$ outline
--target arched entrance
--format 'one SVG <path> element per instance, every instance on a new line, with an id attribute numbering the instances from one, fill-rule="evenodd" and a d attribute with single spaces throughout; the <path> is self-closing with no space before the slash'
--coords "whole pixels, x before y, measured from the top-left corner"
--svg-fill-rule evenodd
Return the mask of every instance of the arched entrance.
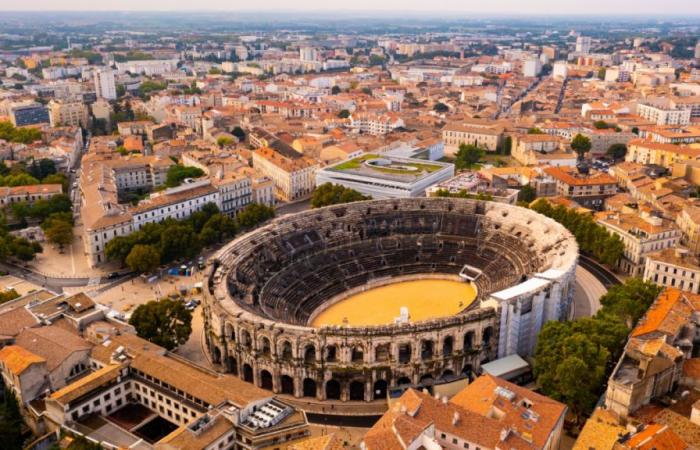
<path id="1" fill-rule="evenodd" d="M 412 384 L 411 379 L 407 377 L 400 377 L 397 381 L 397 385 L 401 386 L 402 385 L 408 385 Z"/>
<path id="2" fill-rule="evenodd" d="M 260 373 L 260 379 L 261 387 L 262 389 L 271 390 L 273 389 L 273 381 L 272 376 L 270 372 L 266 370 L 262 370 Z"/>
<path id="3" fill-rule="evenodd" d="M 243 377 L 244 381 L 252 383 L 254 382 L 254 378 L 253 371 L 252 367 L 248 364 L 246 362 L 243 367 Z"/>
<path id="4" fill-rule="evenodd" d="M 384 380 L 377 380 L 373 386 L 373 400 L 381 400 L 386 399 L 387 393 L 388 383 Z"/>
<path id="5" fill-rule="evenodd" d="M 360 381 L 354 381 L 350 383 L 349 390 L 349 396 L 350 400 L 359 401 L 364 400 L 364 383 Z"/>
<path id="6" fill-rule="evenodd" d="M 221 352 L 219 348 L 218 347 L 214 347 L 212 351 L 212 362 L 216 364 L 219 364 L 221 361 Z"/>
<path id="7" fill-rule="evenodd" d="M 339 382 L 333 379 L 326 382 L 326 398 L 332 400 L 339 400 L 341 391 Z"/>
<path id="8" fill-rule="evenodd" d="M 237 363 L 236 359 L 229 355 L 225 359 L 225 366 L 226 372 L 236 375 L 238 374 L 238 370 Z"/>
<path id="9" fill-rule="evenodd" d="M 306 397 L 310 397 L 315 398 L 317 394 L 317 388 L 316 383 L 313 379 L 307 378 L 303 380 L 303 396 Z"/>
<path id="10" fill-rule="evenodd" d="M 282 375 L 280 380 L 281 384 L 281 393 L 283 394 L 294 395 L 294 383 L 293 378 L 287 375 Z"/>

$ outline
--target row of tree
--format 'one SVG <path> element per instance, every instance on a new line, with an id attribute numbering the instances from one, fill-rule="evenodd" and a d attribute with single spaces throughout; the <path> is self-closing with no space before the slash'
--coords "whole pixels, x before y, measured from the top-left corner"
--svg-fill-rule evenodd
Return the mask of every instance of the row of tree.
<path id="1" fill-rule="evenodd" d="M 18 128 L 14 127 L 10 121 L 0 121 L 0 140 L 4 140 L 10 142 L 28 144 L 42 139 L 41 131 L 35 128 L 28 127 Z"/>
<path id="2" fill-rule="evenodd" d="M 541 198 L 529 207 L 537 212 L 553 219 L 568 229 L 575 237 L 581 251 L 602 263 L 614 267 L 622 256 L 624 251 L 624 244 L 618 236 L 609 232 L 602 226 L 594 222 L 592 215 L 577 212 L 561 205 L 555 207 L 545 200 Z"/>
<path id="3" fill-rule="evenodd" d="M 533 371 L 538 384 L 545 395 L 565 403 L 577 418 L 589 414 L 593 409 L 617 360 L 621 357 L 630 330 L 645 313 L 662 289 L 656 285 L 637 278 L 631 278 L 624 285 L 614 286 L 601 299 L 602 308 L 592 318 L 584 318 L 574 321 L 551 321 L 546 323 L 539 334 L 535 351 Z"/>
<path id="4" fill-rule="evenodd" d="M 371 197 L 363 195 L 357 191 L 338 184 L 328 183 L 324 183 L 316 188 L 312 194 L 311 205 L 313 208 L 317 208 L 330 205 L 346 203 L 371 199 Z"/>
<path id="5" fill-rule="evenodd" d="M 239 213 L 235 220 L 221 213 L 215 204 L 209 203 L 185 220 L 168 219 L 162 222 L 146 224 L 138 231 L 126 236 L 117 237 L 110 241 L 105 248 L 106 256 L 110 259 L 125 264 L 132 270 L 140 272 L 151 272 L 159 266 L 180 258 L 192 258 L 198 254 L 204 246 L 212 245 L 233 237 L 240 230 L 249 229 L 275 216 L 274 209 L 260 204 L 250 204 Z"/>

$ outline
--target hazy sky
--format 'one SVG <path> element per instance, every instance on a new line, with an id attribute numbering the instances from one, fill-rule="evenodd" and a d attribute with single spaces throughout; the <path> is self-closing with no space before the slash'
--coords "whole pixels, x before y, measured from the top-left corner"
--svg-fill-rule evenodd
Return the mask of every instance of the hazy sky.
<path id="1" fill-rule="evenodd" d="M 695 0 L 504 0 L 312 0 L 160 0 L 0 0 L 0 10 L 37 10 L 41 11 L 58 10 L 188 10 L 200 9 L 211 10 L 300 10 L 317 11 L 340 10 L 356 10 L 365 11 L 380 10 L 385 12 L 428 11 L 434 12 L 451 11 L 483 13 L 538 14 L 586 14 L 591 15 L 614 14 L 653 14 L 676 15 L 700 14 L 700 1 Z"/>

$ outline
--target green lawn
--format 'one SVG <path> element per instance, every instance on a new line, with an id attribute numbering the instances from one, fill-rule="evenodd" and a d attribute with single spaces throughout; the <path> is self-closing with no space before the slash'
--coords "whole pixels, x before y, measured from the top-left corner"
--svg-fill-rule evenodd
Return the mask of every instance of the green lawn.
<path id="1" fill-rule="evenodd" d="M 342 163 L 334 167 L 333 170 L 342 171 L 355 169 L 359 169 L 364 162 L 370 160 L 383 157 L 381 155 L 371 154 L 366 154 Z M 398 163 L 408 167 L 413 167 L 420 171 L 424 171 L 430 173 L 441 169 L 441 166 L 432 164 L 410 163 Z M 396 168 L 373 166 L 372 169 L 382 172 L 396 174 L 401 174 L 414 173 L 408 171 Z"/>

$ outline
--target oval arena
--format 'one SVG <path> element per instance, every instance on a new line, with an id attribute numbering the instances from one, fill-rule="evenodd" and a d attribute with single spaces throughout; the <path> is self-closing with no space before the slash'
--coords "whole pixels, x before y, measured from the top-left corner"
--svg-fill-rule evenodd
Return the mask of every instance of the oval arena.
<path id="1" fill-rule="evenodd" d="M 484 362 L 517 353 L 524 357 L 533 353 L 537 333 L 546 321 L 566 319 L 571 305 L 578 251 L 574 237 L 559 224 L 528 209 L 498 203 L 448 198 L 411 198 L 369 201 L 332 206 L 277 218 L 268 224 L 229 243 L 214 256 L 210 266 L 204 304 L 206 344 L 213 361 L 225 371 L 276 393 L 321 400 L 362 401 L 385 399 L 388 388 L 404 384 L 425 385 L 473 375 Z M 459 294 L 457 311 L 434 313 L 428 305 L 416 303 L 404 305 L 389 290 L 370 303 L 386 317 L 376 324 L 366 314 L 343 316 L 341 323 L 328 326 L 314 319 L 367 291 L 417 279 L 469 283 L 472 295 Z M 402 316 L 399 305 L 408 307 Z M 442 301 L 439 294 L 431 303 Z"/>

